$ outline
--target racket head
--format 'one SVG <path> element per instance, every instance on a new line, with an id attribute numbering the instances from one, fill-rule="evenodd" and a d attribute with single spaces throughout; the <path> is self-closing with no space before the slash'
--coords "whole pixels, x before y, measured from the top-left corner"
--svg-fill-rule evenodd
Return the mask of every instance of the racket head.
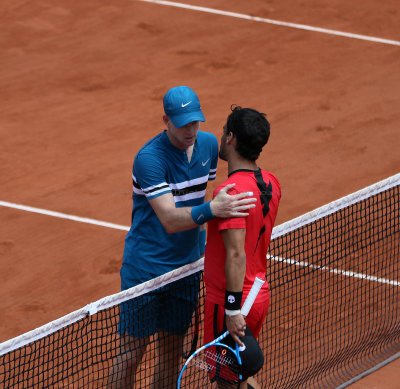
<path id="1" fill-rule="evenodd" d="M 178 381 L 178 388 L 224 388 L 228 389 L 232 388 L 236 388 L 241 379 L 241 361 L 238 347 L 233 348 L 222 342 L 212 342 L 196 351 L 186 362 L 180 374 Z"/>
<path id="2" fill-rule="evenodd" d="M 262 369 L 265 360 L 263 352 L 257 341 L 252 334 L 251 330 L 247 325 L 245 332 L 245 337 L 239 337 L 244 346 L 239 347 L 239 356 L 241 360 L 241 374 L 243 380 L 258 373 L 258 371 Z M 237 346 L 234 340 L 231 336 L 227 336 L 222 342 L 231 348 Z"/>

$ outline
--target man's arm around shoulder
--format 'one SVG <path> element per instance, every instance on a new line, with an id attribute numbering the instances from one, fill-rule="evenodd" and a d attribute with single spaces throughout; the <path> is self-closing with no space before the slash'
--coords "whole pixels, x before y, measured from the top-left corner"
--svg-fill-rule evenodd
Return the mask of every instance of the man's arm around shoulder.
<path id="1" fill-rule="evenodd" d="M 174 233 L 194 228 L 206 222 L 213 217 L 227 218 L 230 217 L 243 217 L 249 214 L 243 211 L 254 207 L 255 198 L 251 198 L 252 193 L 246 192 L 231 196 L 226 192 L 236 184 L 231 184 L 224 187 L 212 201 L 204 204 L 193 207 L 188 207 L 176 208 L 172 193 L 168 193 L 149 200 L 149 202 L 160 221 L 168 233 Z M 198 216 L 204 214 L 203 218 L 196 217 L 194 220 L 194 215 Z"/>

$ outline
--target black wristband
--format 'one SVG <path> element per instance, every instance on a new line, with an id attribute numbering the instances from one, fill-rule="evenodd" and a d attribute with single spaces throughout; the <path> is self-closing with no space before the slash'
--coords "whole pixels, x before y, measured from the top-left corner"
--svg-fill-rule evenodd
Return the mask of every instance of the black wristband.
<path id="1" fill-rule="evenodd" d="M 241 308 L 242 292 L 238 292 L 226 291 L 225 296 L 225 309 L 232 310 L 240 310 Z"/>

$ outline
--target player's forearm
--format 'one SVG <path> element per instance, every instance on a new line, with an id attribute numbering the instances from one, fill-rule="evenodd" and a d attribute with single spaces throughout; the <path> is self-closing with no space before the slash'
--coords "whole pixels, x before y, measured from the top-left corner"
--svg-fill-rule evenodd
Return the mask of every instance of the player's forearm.
<path id="1" fill-rule="evenodd" d="M 183 207 L 177 208 L 171 194 L 165 195 L 149 200 L 150 204 L 164 228 L 170 234 L 195 228 L 203 224 L 215 216 L 211 212 L 210 202 L 192 207 Z"/>
<path id="2" fill-rule="evenodd" d="M 229 229 L 221 231 L 226 251 L 225 265 L 226 287 L 224 308 L 225 306 L 226 321 L 227 327 L 236 342 L 240 342 L 238 336 L 244 336 L 245 322 L 243 317 L 240 313 L 242 296 L 242 292 L 246 269 L 246 263 L 245 242 L 246 230 L 242 228 L 243 229 Z"/>
<path id="3" fill-rule="evenodd" d="M 241 292 L 243 287 L 244 280 L 246 269 L 246 256 L 244 250 L 243 252 L 234 250 L 233 252 L 228 251 L 226 257 L 225 267 L 226 285 L 226 290 L 236 292 Z"/>
<path id="4" fill-rule="evenodd" d="M 244 253 L 238 251 L 230 252 L 228 251 L 225 264 L 226 285 L 225 302 L 226 325 L 228 330 L 235 341 L 241 343 L 238 336 L 244 336 L 245 322 L 243 317 L 240 313 L 242 296 L 242 291 L 246 267 L 246 257 Z"/>
<path id="5" fill-rule="evenodd" d="M 185 207 L 183 208 L 175 208 L 160 220 L 164 227 L 167 232 L 171 234 L 187 230 L 192 229 L 199 226 L 193 219 L 191 213 L 191 207 Z"/>

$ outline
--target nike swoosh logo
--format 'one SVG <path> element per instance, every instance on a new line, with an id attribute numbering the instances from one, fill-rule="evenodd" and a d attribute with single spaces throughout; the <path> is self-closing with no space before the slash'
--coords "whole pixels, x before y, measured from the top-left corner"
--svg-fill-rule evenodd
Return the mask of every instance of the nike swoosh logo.
<path id="1" fill-rule="evenodd" d="M 202 162 L 202 166 L 205 166 L 208 162 L 210 158 L 208 159 L 204 162 Z"/>
<path id="2" fill-rule="evenodd" d="M 182 108 L 185 107 L 191 103 L 193 101 L 190 101 L 186 103 L 182 103 L 181 106 Z"/>

